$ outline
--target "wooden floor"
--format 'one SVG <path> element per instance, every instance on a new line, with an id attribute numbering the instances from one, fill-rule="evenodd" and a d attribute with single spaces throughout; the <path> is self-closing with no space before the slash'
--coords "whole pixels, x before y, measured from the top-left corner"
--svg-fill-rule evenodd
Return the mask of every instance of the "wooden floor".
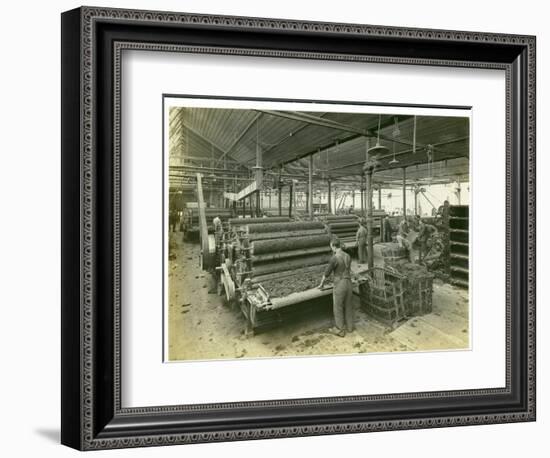
<path id="1" fill-rule="evenodd" d="M 415 317 L 400 323 L 399 327 L 388 335 L 411 351 L 433 349 L 460 349 L 469 348 L 469 303 L 468 290 L 460 288 L 435 280 L 432 300 L 433 304 L 432 313 L 419 317 Z M 358 265 L 356 260 L 352 260 L 352 269 L 358 270 L 366 265 Z M 374 257 L 374 265 L 383 265 L 383 260 L 379 257 Z"/>
<path id="2" fill-rule="evenodd" d="M 437 280 L 434 285 L 432 313 L 405 321 L 394 331 L 365 313 L 360 307 L 358 298 L 354 297 L 356 331 L 343 338 L 332 335 L 327 331 L 333 324 L 331 297 L 316 307 L 297 314 L 274 328 L 252 336 L 244 336 L 245 321 L 239 310 L 224 305 L 222 298 L 216 294 L 209 274 L 200 270 L 198 261 L 199 247 L 197 243 L 183 243 L 180 232 L 173 236 L 176 258 L 169 261 L 168 356 L 171 361 L 300 356 L 445 350 L 461 350 L 469 348 L 469 307 L 467 291 Z M 366 265 L 358 266 L 355 261 L 352 267 L 364 269 Z"/>

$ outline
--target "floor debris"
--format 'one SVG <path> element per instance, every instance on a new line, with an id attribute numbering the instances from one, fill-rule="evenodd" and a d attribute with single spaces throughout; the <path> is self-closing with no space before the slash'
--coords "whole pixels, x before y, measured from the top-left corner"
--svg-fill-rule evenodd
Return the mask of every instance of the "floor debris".
<path id="1" fill-rule="evenodd" d="M 207 284 L 214 284 L 209 274 L 201 271 L 199 265 L 199 244 L 181 242 L 181 233 L 172 233 L 176 241 L 174 248 L 177 258 L 186 262 L 169 261 L 169 269 L 175 274 L 168 279 L 169 287 L 169 305 L 180 305 L 180 307 L 168 307 L 168 354 L 170 360 L 240 359 L 246 358 L 343 354 L 357 354 L 381 352 L 469 348 L 468 318 L 469 314 L 468 292 L 438 280 L 434 287 L 433 304 L 433 313 L 408 321 L 409 325 L 404 325 L 392 330 L 364 313 L 360 308 L 358 298 L 354 297 L 356 331 L 341 338 L 328 334 L 327 330 L 333 326 L 332 306 L 330 297 L 322 304 L 306 313 L 299 313 L 272 329 L 253 335 L 244 335 L 245 321 L 239 308 L 223 305 L 222 297 L 215 294 L 208 294 Z M 316 277 L 316 285 L 321 280 Z M 197 285 L 198 278 L 202 282 Z"/>

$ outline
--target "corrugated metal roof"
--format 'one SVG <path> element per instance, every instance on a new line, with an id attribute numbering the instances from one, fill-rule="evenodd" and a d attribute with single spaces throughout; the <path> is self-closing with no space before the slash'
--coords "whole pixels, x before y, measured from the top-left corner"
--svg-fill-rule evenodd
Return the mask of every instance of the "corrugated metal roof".
<path id="1" fill-rule="evenodd" d="M 170 109 L 169 122 L 169 147 L 171 162 L 181 164 L 186 157 L 204 158 L 208 165 L 223 166 L 223 157 L 250 168 L 255 165 L 257 145 L 262 149 L 264 169 L 277 168 L 285 163 L 294 171 L 302 171 L 307 177 L 307 160 L 302 159 L 314 152 L 314 167 L 316 176 L 339 177 L 361 174 L 367 146 L 373 147 L 376 143 L 376 138 L 368 138 L 356 132 L 368 130 L 376 134 L 379 120 L 379 114 L 336 113 L 331 112 L 261 112 L 254 110 L 179 107 Z M 469 117 L 416 116 L 416 151 L 412 151 L 415 121 L 413 116 L 381 115 L 380 144 L 389 149 L 378 156 L 379 167 L 374 175 L 379 175 L 384 171 L 412 167 L 425 173 L 445 166 L 449 161 L 469 157 Z M 468 159 L 456 162 L 457 174 L 468 174 Z M 396 119 L 399 133 L 393 137 Z M 394 149 L 396 162 L 392 163 Z"/>

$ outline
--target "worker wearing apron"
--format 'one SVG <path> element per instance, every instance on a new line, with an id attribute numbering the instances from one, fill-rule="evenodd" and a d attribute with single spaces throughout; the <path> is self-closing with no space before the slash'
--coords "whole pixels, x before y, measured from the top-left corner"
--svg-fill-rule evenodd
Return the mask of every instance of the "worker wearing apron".
<path id="1" fill-rule="evenodd" d="M 331 242 L 331 248 L 334 254 L 330 260 L 318 288 L 322 289 L 326 278 L 333 274 L 333 309 L 335 325 L 330 331 L 340 337 L 344 337 L 346 333 L 346 327 L 348 332 L 354 332 L 354 313 L 352 301 L 351 262 L 351 257 L 342 250 L 340 240 L 336 239 Z"/>

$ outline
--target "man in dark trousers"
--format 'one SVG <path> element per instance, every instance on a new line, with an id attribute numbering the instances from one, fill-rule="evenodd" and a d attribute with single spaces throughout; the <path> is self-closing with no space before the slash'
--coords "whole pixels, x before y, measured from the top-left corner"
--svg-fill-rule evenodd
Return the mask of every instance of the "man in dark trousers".
<path id="1" fill-rule="evenodd" d="M 382 236 L 383 242 L 391 242 L 392 240 L 392 233 L 393 229 L 388 215 L 386 214 L 383 219 L 382 223 L 381 223 L 383 227 L 382 230 L 383 238 Z"/>
<path id="2" fill-rule="evenodd" d="M 179 214 L 177 210 L 172 209 L 169 213 L 169 232 L 174 232 L 179 230 L 178 226 L 179 220 Z"/>
<path id="3" fill-rule="evenodd" d="M 339 239 L 333 239 L 330 244 L 333 254 L 325 271 L 320 284 L 318 288 L 322 289 L 327 278 L 333 273 L 333 310 L 335 323 L 335 327 L 330 329 L 330 332 L 340 337 L 345 337 L 346 333 L 346 327 L 348 332 L 354 332 L 354 313 L 352 301 L 351 262 L 351 257 L 341 249 L 341 243 Z"/>
<path id="4" fill-rule="evenodd" d="M 360 219 L 360 224 L 358 230 L 356 234 L 356 240 L 358 249 L 358 253 L 359 263 L 363 264 L 367 262 L 367 236 L 368 232 L 366 227 L 366 223 L 364 219 Z"/>

